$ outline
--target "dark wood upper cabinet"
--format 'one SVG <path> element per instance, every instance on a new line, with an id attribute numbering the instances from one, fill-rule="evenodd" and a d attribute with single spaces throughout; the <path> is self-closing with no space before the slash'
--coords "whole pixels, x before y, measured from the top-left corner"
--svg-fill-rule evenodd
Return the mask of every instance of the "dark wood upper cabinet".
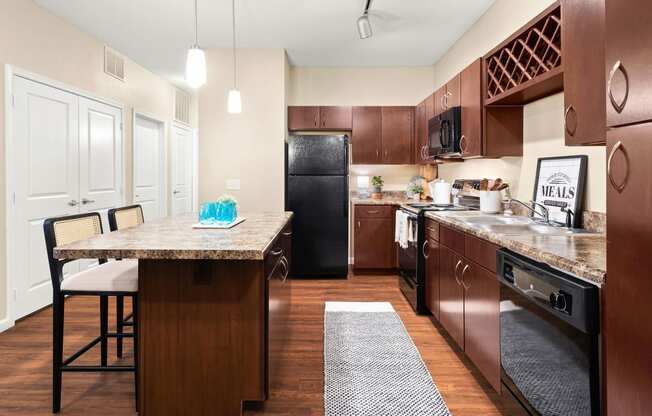
<path id="1" fill-rule="evenodd" d="M 352 108 L 349 106 L 322 106 L 320 109 L 320 128 L 328 130 L 351 130 L 352 126 Z"/>
<path id="2" fill-rule="evenodd" d="M 436 115 L 436 110 L 435 99 L 436 101 L 435 93 L 432 94 L 426 98 L 425 102 L 426 108 L 426 122 L 427 122 L 433 117 Z"/>
<path id="3" fill-rule="evenodd" d="M 469 66 L 463 70 L 459 77 L 460 81 L 460 90 L 461 122 L 461 134 L 460 145 L 463 157 L 477 157 L 482 155 L 482 143 L 483 139 L 482 122 L 482 90 L 481 86 L 482 68 L 482 60 L 478 59 Z"/>
<path id="4" fill-rule="evenodd" d="M 426 152 L 427 151 L 428 131 L 428 122 L 426 112 L 427 100 L 424 100 L 415 107 L 415 162 L 418 164 L 425 164 L 429 163 Z"/>
<path id="5" fill-rule="evenodd" d="M 446 109 L 445 105 L 446 93 L 446 85 L 444 85 L 435 91 L 433 96 L 434 112 L 433 116 L 439 115 Z"/>
<path id="6" fill-rule="evenodd" d="M 652 120 L 652 46 L 652 31 L 650 27 L 652 20 L 652 8 L 648 0 L 606 0 L 606 61 L 605 71 L 607 82 L 607 125 L 612 126 L 617 126 Z"/>
<path id="7" fill-rule="evenodd" d="M 604 144 L 606 137 L 606 123 L 604 55 L 605 0 L 563 0 L 561 4 L 562 26 L 562 52 L 564 67 L 565 145 L 581 145 Z"/>
<path id="8" fill-rule="evenodd" d="M 440 290 L 439 309 L 439 321 L 460 348 L 464 349 L 464 289 L 459 278 L 464 262 L 463 257 L 444 246 L 440 244 L 439 248 L 440 256 L 439 292 Z"/>
<path id="9" fill-rule="evenodd" d="M 382 107 L 382 163 L 387 164 L 409 164 L 413 163 L 414 135 L 414 107 L 408 106 L 401 106 L 399 107 Z"/>
<path id="10" fill-rule="evenodd" d="M 288 109 L 288 130 L 292 131 L 303 130 L 314 130 L 319 128 L 320 122 L 319 118 L 320 114 L 319 107 L 315 106 L 290 106 Z"/>
<path id="11" fill-rule="evenodd" d="M 609 156 L 607 190 L 607 269 L 608 277 L 602 289 L 603 353 L 605 379 L 606 415 L 646 416 L 652 408 L 652 320 L 648 319 L 652 289 L 650 248 L 652 244 L 652 166 L 649 161 L 652 156 L 652 123 L 647 123 L 612 129 L 607 132 L 607 149 Z M 642 14 L 647 13 L 647 3 L 639 2 L 635 9 Z M 636 49 L 644 47 L 639 42 Z M 626 25 L 622 31 L 629 30 Z"/>
<path id="12" fill-rule="evenodd" d="M 500 392 L 500 313 L 499 309 L 500 297 L 500 284 L 495 274 L 472 262 L 466 261 L 465 265 L 460 267 L 460 277 L 465 291 L 464 298 L 464 349 L 466 354 L 487 379 L 495 390 Z"/>
<path id="13" fill-rule="evenodd" d="M 395 267 L 394 221 L 394 209 L 390 206 L 366 205 L 356 205 L 354 212 L 354 267 L 357 269 L 389 269 Z"/>
<path id="14" fill-rule="evenodd" d="M 447 109 L 455 107 L 460 106 L 460 90 L 461 86 L 460 83 L 461 81 L 460 74 L 457 74 L 454 78 L 447 82 L 446 87 L 446 97 L 444 100 L 444 108 Z"/>
<path id="15" fill-rule="evenodd" d="M 378 164 L 382 162 L 381 155 L 381 128 L 382 112 L 381 107 L 354 107 L 352 110 L 352 136 L 351 140 L 352 152 L 352 164 Z"/>

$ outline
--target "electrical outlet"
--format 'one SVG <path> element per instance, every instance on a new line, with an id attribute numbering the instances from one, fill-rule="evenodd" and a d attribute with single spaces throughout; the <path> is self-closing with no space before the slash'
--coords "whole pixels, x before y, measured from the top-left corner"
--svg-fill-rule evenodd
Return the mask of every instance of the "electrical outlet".
<path id="1" fill-rule="evenodd" d="M 240 190 L 241 186 L 240 180 L 238 179 L 227 179 L 226 182 L 226 189 L 229 190 Z"/>

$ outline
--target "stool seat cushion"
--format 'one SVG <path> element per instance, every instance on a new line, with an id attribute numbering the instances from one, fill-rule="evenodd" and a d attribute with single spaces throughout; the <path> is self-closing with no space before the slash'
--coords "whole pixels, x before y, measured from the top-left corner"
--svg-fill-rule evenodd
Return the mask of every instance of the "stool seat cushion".
<path id="1" fill-rule="evenodd" d="M 73 275 L 63 280 L 61 284 L 61 290 L 68 291 L 109 292 L 121 292 L 138 293 L 138 260 L 122 260 L 120 261 L 111 261 Z"/>

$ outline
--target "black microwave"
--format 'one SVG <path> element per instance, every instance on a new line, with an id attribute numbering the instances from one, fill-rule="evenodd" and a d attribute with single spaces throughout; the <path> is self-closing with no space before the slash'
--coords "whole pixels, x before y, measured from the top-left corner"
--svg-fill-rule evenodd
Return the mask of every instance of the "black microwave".
<path id="1" fill-rule="evenodd" d="M 461 133 L 461 107 L 457 106 L 448 109 L 441 114 L 434 117 L 429 120 L 428 129 L 428 154 L 431 158 L 438 157 L 461 157 L 460 141 Z"/>

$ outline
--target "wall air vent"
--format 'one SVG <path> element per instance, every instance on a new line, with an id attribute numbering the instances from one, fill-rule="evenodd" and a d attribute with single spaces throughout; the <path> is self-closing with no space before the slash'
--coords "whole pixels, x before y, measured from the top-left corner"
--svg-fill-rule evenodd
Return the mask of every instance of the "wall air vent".
<path id="1" fill-rule="evenodd" d="M 120 55 L 116 52 L 107 46 L 105 46 L 104 63 L 104 72 L 109 75 L 118 79 L 124 82 L 125 80 L 125 59 Z"/>
<path id="2" fill-rule="evenodd" d="M 178 88 L 175 88 L 174 113 L 174 120 L 186 124 L 190 125 L 190 113 L 191 97 L 189 93 Z"/>

